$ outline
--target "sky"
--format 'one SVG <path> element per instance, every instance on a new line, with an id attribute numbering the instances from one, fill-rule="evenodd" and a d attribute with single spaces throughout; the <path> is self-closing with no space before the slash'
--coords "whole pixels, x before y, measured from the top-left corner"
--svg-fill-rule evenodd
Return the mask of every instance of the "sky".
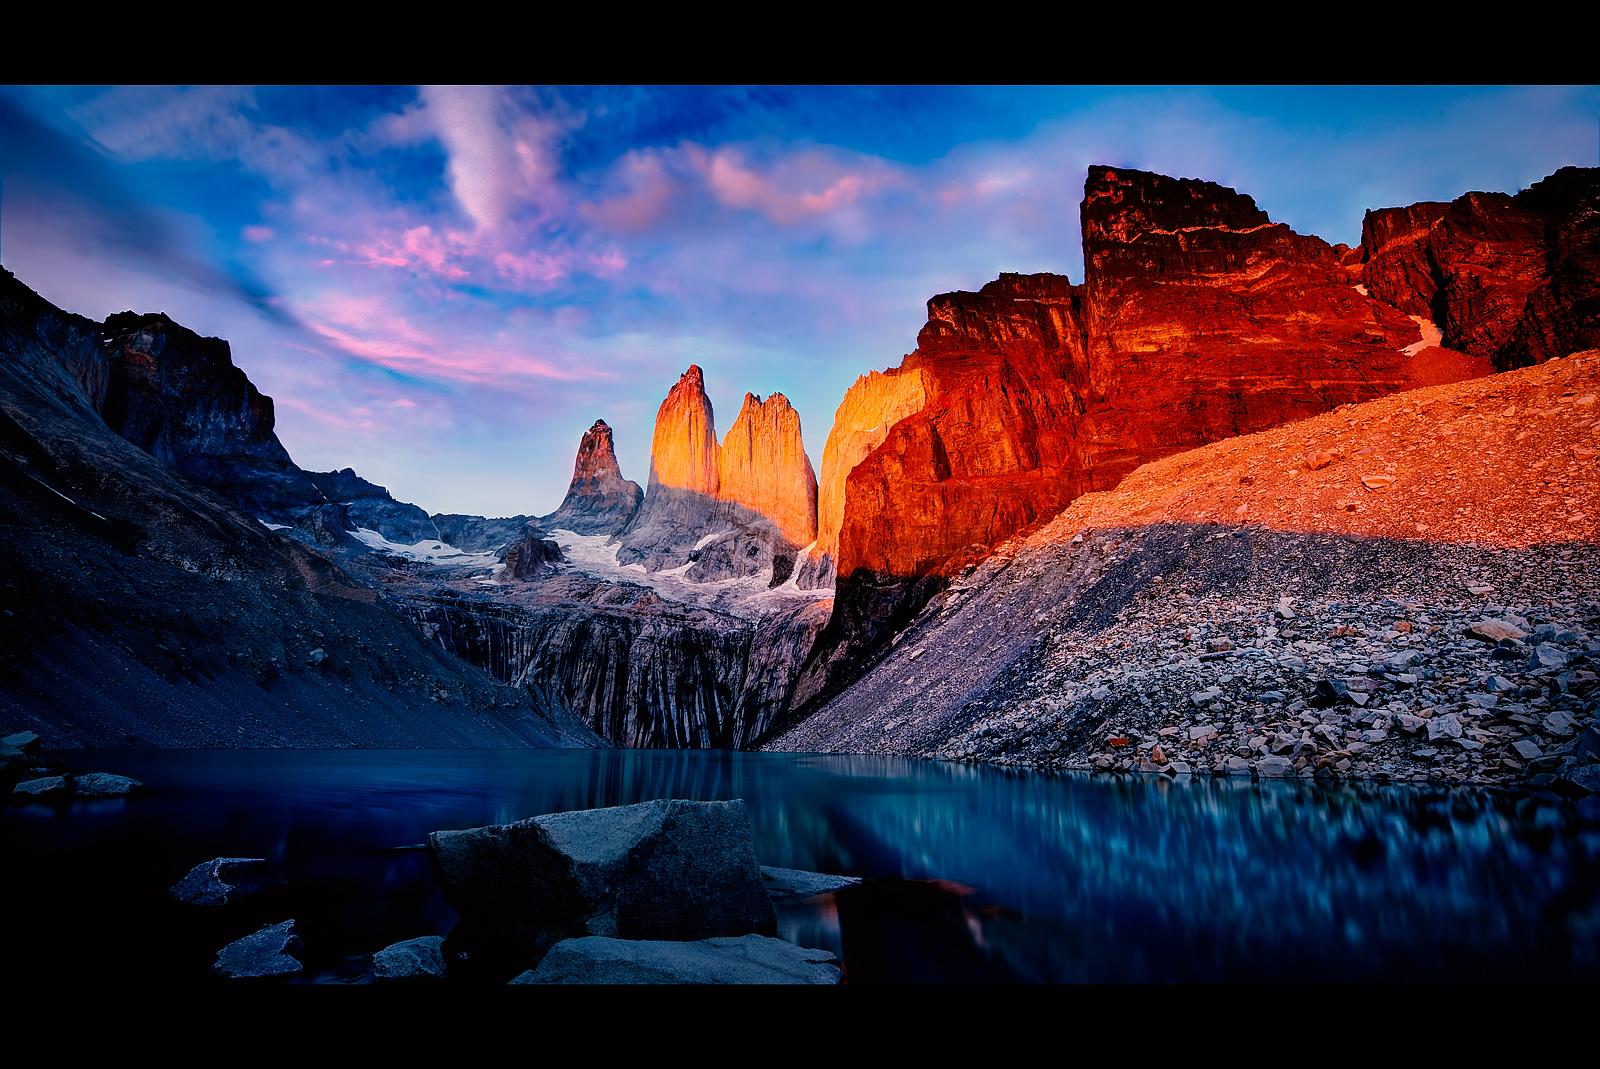
<path id="1" fill-rule="evenodd" d="M 623 475 L 645 485 L 656 406 L 691 362 L 701 367 L 724 435 L 746 393 L 784 393 L 798 410 L 814 468 L 842 394 L 861 373 L 894 366 L 914 347 L 930 295 L 980 287 L 1003 271 L 1083 274 L 1077 214 L 1087 166 L 1105 164 L 1215 181 L 1250 194 L 1273 219 L 1330 241 L 1357 245 L 1365 209 L 1525 188 L 1562 166 L 1600 164 L 1600 87 L 288 87 L 0 87 L 0 262 L 58 307 L 99 319 L 119 310 L 161 311 L 198 333 L 229 339 L 235 362 L 276 404 L 278 436 L 306 470 L 350 468 L 431 512 L 544 515 L 561 502 L 581 434 L 598 418 L 613 425 Z"/>

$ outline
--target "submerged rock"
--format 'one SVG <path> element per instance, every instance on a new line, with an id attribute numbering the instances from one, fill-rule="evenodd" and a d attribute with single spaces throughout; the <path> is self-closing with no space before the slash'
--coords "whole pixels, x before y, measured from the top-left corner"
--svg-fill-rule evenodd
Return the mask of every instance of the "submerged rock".
<path id="1" fill-rule="evenodd" d="M 429 847 L 446 900 L 481 932 L 536 962 L 561 939 L 589 935 L 679 940 L 775 933 L 777 921 L 755 860 L 746 803 L 660 800 L 636 805 L 546 815 L 505 825 L 431 833 Z"/>
<path id="2" fill-rule="evenodd" d="M 180 882 L 168 890 L 169 895 L 189 904 L 207 906 L 221 906 L 284 884 L 264 859 L 219 857 L 195 866 Z"/>
<path id="3" fill-rule="evenodd" d="M 47 776 L 25 781 L 16 784 L 11 794 L 10 805 L 24 805 L 69 800 L 72 793 L 72 781 L 65 776 Z"/>
<path id="4" fill-rule="evenodd" d="M 303 948 L 303 943 L 296 930 L 294 919 L 261 929 L 222 948 L 212 968 L 213 974 L 230 979 L 256 979 L 297 974 L 303 971 L 303 964 L 293 954 Z"/>
<path id="5" fill-rule="evenodd" d="M 523 984 L 839 984 L 842 975 L 831 952 L 802 948 L 775 938 L 752 934 L 739 937 L 718 937 L 696 941 L 635 941 L 596 936 L 568 939 L 554 946 L 536 969 L 525 972 L 510 982 Z"/>

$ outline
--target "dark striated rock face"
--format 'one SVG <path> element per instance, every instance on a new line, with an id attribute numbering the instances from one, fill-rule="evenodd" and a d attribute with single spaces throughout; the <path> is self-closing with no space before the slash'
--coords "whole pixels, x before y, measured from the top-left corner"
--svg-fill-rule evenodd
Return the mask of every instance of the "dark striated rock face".
<path id="1" fill-rule="evenodd" d="M 1524 366 L 1600 345 L 1600 169 L 1567 167 L 1518 194 L 1470 192 L 1450 203 L 1427 202 L 1367 212 L 1363 225 L 1363 280 L 1371 293 L 1409 314 L 1432 318 L 1442 330 L 1444 345 L 1490 361 L 1499 369 Z"/>
<path id="2" fill-rule="evenodd" d="M 319 552 L 267 530 L 253 517 L 186 479 L 109 428 L 83 384 L 101 381 L 86 341 L 96 325 L 55 309 L 7 274 L 0 281 L 0 525 L 9 551 L 0 557 L 0 584 L 13 611 L 0 616 L 0 721 L 37 732 L 49 747 L 260 747 L 596 745 L 602 742 L 570 717 L 551 722 L 527 698 L 438 649 L 364 585 Z"/>
<path id="3" fill-rule="evenodd" d="M 573 477 L 561 506 L 552 514 L 539 518 L 536 522 L 542 530 L 564 529 L 579 534 L 613 534 L 623 529 L 638 509 L 645 495 L 638 484 L 623 478 L 615 455 L 612 429 L 602 420 L 597 420 L 582 438 L 575 463 Z"/>
<path id="4" fill-rule="evenodd" d="M 796 675 L 829 614 L 831 601 L 813 602 L 752 621 L 705 609 L 664 601 L 646 587 L 605 582 L 575 573 L 539 579 L 536 601 L 513 604 L 442 595 L 409 599 L 406 607 L 423 632 L 448 651 L 505 682 L 525 687 L 549 715 L 575 718 L 614 744 L 634 748 L 745 748 L 787 713 Z"/>
<path id="5" fill-rule="evenodd" d="M 442 539 L 442 535 L 432 518 L 421 508 L 413 504 L 396 501 L 385 487 L 374 484 L 348 468 L 328 473 L 304 472 L 305 478 L 341 510 L 338 514 L 343 531 L 354 531 L 361 528 L 376 531 L 392 542 L 409 545 L 428 539 Z M 308 513 L 297 509 L 301 527 L 308 522 Z M 318 539 L 318 545 L 331 544 Z"/>
<path id="6" fill-rule="evenodd" d="M 929 301 L 929 319 L 896 378 L 917 371 L 921 405 L 898 419 L 847 475 L 837 543 L 838 610 L 800 684 L 803 697 L 836 688 L 860 656 L 905 624 L 932 592 L 1018 530 L 1054 515 L 1083 492 L 1109 488 L 1143 462 L 1385 393 L 1487 373 L 1488 362 L 1440 349 L 1406 352 L 1423 338 L 1408 315 L 1357 290 L 1361 268 L 1349 251 L 1272 222 L 1250 197 L 1215 184 L 1117 168 L 1092 167 L 1081 211 L 1087 279 L 1082 287 L 1054 275 L 1005 275 L 976 293 L 943 294 Z M 824 455 L 825 479 L 841 465 Z M 843 448 L 860 434 L 838 436 Z"/>

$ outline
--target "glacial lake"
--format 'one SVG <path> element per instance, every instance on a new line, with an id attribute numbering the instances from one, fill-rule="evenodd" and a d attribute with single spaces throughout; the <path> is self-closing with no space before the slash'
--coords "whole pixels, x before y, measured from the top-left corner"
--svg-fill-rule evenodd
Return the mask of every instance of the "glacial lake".
<path id="1" fill-rule="evenodd" d="M 143 797 L 7 809 L 3 818 L 10 982 L 134 983 L 203 981 L 216 948 L 260 925 L 295 916 L 307 941 L 307 979 L 354 983 L 370 977 L 370 953 L 400 939 L 448 932 L 457 919 L 438 891 L 421 844 L 428 832 L 661 798 L 745 799 L 761 864 L 883 879 L 860 893 L 779 906 L 780 936 L 842 952 L 850 982 L 1585 981 L 1600 979 L 1600 796 L 1578 803 L 1551 795 L 1483 789 L 1061 774 L 883 757 L 687 751 L 78 751 L 49 755 L 76 770 L 128 774 L 146 783 Z M 196 864 L 216 856 L 266 857 L 290 885 L 261 906 L 219 913 L 173 903 L 164 892 Z"/>

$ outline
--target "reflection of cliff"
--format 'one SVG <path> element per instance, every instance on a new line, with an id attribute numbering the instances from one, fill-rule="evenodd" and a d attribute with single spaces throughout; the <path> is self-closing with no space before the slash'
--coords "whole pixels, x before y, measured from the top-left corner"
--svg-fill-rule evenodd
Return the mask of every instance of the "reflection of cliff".
<path id="1" fill-rule="evenodd" d="M 702 370 L 692 364 L 659 407 L 653 438 L 650 480 L 644 502 L 620 535 L 619 562 L 641 564 L 651 571 L 692 563 L 691 576 L 702 582 L 770 573 L 774 586 L 788 578 L 799 549 L 816 539 L 817 483 L 803 444 L 799 417 L 783 394 L 773 394 L 764 401 L 749 393 L 725 440 L 718 444 L 713 409 L 704 391 Z"/>

